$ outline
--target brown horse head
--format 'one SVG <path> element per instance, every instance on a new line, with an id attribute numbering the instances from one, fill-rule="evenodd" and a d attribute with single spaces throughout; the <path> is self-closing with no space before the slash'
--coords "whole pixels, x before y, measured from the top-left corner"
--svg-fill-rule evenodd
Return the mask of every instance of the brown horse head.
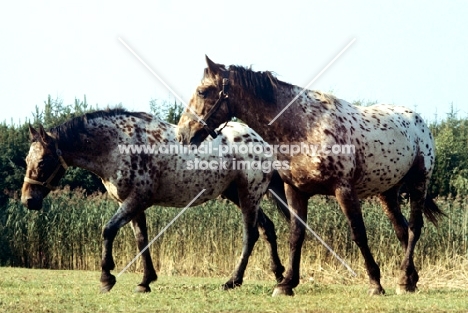
<path id="1" fill-rule="evenodd" d="M 205 68 L 202 80 L 192 97 L 187 108 L 181 118 L 178 124 L 179 128 L 179 140 L 187 145 L 188 143 L 197 145 L 205 139 L 211 131 L 240 113 L 243 107 L 239 100 L 254 97 L 254 101 L 273 103 L 275 102 L 274 89 L 275 91 L 277 81 L 271 72 L 257 72 L 257 75 L 251 75 L 252 71 L 243 67 L 232 65 L 228 67 L 222 64 L 218 64 L 214 62 L 206 56 L 207 69 Z"/>
<path id="2" fill-rule="evenodd" d="M 179 125 L 183 125 L 179 132 L 179 138 L 187 143 L 198 145 L 208 136 L 210 130 L 214 130 L 217 126 L 226 121 L 230 115 L 228 109 L 227 97 L 222 100 L 223 92 L 223 78 L 228 72 L 224 65 L 214 63 L 206 56 L 208 66 L 204 72 L 204 76 L 201 83 L 197 88 L 190 101 L 189 106 L 191 110 L 187 108 L 179 121 Z M 211 118 L 205 118 L 209 113 Z M 228 96 L 227 91 L 224 95 Z M 216 109 L 213 108 L 218 104 Z"/>
<path id="3" fill-rule="evenodd" d="M 67 166 L 61 155 L 61 151 L 59 150 L 55 139 L 46 132 L 41 124 L 38 131 L 29 125 L 29 129 L 31 142 L 30 150 L 26 158 L 27 168 L 22 189 L 21 202 L 30 210 L 41 210 L 43 200 L 58 183 L 64 174 Z"/>

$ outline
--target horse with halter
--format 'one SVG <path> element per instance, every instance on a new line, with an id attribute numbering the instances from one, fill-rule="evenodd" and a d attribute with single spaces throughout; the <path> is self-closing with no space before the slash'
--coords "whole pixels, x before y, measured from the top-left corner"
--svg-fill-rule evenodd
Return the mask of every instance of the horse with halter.
<path id="1" fill-rule="evenodd" d="M 380 281 L 380 270 L 369 248 L 359 199 L 375 195 L 380 199 L 384 212 L 391 221 L 404 252 L 397 288 L 398 293 L 413 292 L 417 289 L 418 274 L 413 261 L 414 250 L 423 226 L 423 214 L 434 224 L 442 213 L 426 192 L 434 166 L 435 149 L 431 132 L 418 114 L 404 107 L 390 105 L 356 106 L 328 94 L 301 88 L 279 80 L 270 72 L 257 72 L 240 66 L 216 64 L 207 57 L 207 67 L 201 82 L 190 100 L 189 106 L 179 122 L 179 140 L 184 143 L 199 144 L 208 136 L 213 134 L 213 129 L 235 117 L 245 122 L 262 136 L 269 144 L 274 146 L 291 145 L 319 149 L 305 149 L 295 154 L 278 152 L 277 159 L 289 162 L 289 168 L 277 170 L 285 183 L 286 195 L 290 209 L 306 222 L 308 199 L 315 194 L 331 195 L 335 196 L 350 225 L 352 239 L 358 246 L 363 256 L 370 283 L 370 294 L 384 294 Z M 291 218 L 290 249 L 290 262 L 285 276 L 275 289 L 274 294 L 293 295 L 293 288 L 298 286 L 301 251 L 305 230 L 298 218 Z M 404 184 L 408 189 L 411 207 L 409 221 L 401 214 L 398 196 L 400 187 Z"/>
<path id="2" fill-rule="evenodd" d="M 43 200 L 64 175 L 68 166 L 79 167 L 90 171 L 99 176 L 108 192 L 120 205 L 117 211 L 103 228 L 101 292 L 109 292 L 116 282 L 116 277 L 110 273 L 115 267 L 112 251 L 113 242 L 119 229 L 130 222 L 140 251 L 144 250 L 142 257 L 144 272 L 142 281 L 135 289 L 139 292 L 151 292 L 149 284 L 158 278 L 148 249 L 148 238 L 145 210 L 152 205 L 185 207 L 198 193 L 202 193 L 191 205 L 198 205 L 221 195 L 235 203 L 243 211 L 244 233 L 242 255 L 231 277 L 224 285 L 225 290 L 242 284 L 245 268 L 260 231 L 270 246 L 272 271 L 278 281 L 282 281 L 284 269 L 278 255 L 274 225 L 258 206 L 268 187 L 284 195 L 283 184 L 277 173 L 266 168 L 237 168 L 232 162 L 261 162 L 268 165 L 273 155 L 241 153 L 235 150 L 219 153 L 221 147 L 251 143 L 263 146 L 267 145 L 258 134 L 244 124 L 231 122 L 223 129 L 220 136 L 210 142 L 211 151 L 191 150 L 187 152 L 177 140 L 177 127 L 145 113 L 114 109 L 105 111 L 98 111 L 74 118 L 46 132 L 41 125 L 38 131 L 30 126 L 31 146 L 26 160 L 27 166 L 21 197 L 22 203 L 30 210 L 41 210 Z M 189 168 L 196 160 L 200 163 L 217 161 L 222 162 L 218 167 L 195 172 Z M 168 147 L 175 148 L 174 153 L 167 153 Z M 131 146 L 140 151 L 129 150 Z M 279 208 L 288 211 L 279 204 Z"/>

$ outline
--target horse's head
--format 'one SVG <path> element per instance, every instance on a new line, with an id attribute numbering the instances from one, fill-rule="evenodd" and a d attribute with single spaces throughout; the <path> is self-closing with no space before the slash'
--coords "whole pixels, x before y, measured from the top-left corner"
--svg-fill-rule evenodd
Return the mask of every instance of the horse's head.
<path id="1" fill-rule="evenodd" d="M 40 210 L 42 207 L 43 198 L 47 196 L 50 191 L 55 188 L 59 181 L 63 176 L 67 167 L 59 149 L 57 142 L 51 135 L 47 134 L 41 124 L 38 131 L 29 125 L 31 144 L 29 152 L 26 158 L 27 167 L 22 190 L 21 202 L 29 209 L 34 210 Z"/>
<path id="2" fill-rule="evenodd" d="M 232 108 L 229 107 L 228 99 L 230 85 L 229 76 L 229 72 L 224 65 L 215 63 L 206 56 L 207 67 L 204 72 L 203 78 L 200 84 L 196 89 L 190 100 L 189 105 L 185 110 L 178 124 L 179 128 L 179 141 L 185 144 L 193 144 L 198 145 L 209 135 L 216 137 L 214 129 L 224 122 L 229 121 L 233 115 Z"/>

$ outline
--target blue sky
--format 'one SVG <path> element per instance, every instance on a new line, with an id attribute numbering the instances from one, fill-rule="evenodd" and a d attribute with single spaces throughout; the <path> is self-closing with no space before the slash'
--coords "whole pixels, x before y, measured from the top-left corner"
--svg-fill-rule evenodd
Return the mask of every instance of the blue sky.
<path id="1" fill-rule="evenodd" d="M 360 100 L 403 105 L 420 112 L 426 120 L 442 119 L 449 112 L 451 102 L 462 117 L 468 116 L 467 84 L 468 62 L 468 1 L 302 1 L 273 2 L 235 1 L 138 1 L 134 2 L 104 1 L 11 1 L 0 4 L 0 120 L 17 123 L 31 117 L 36 105 L 42 106 L 48 95 L 62 99 L 66 105 L 86 94 L 88 103 L 102 107 L 122 103 L 127 109 L 149 111 L 150 99 L 173 99 L 170 93 L 117 39 L 122 38 L 184 101 L 188 101 L 202 75 L 205 54 L 218 63 L 252 66 L 254 70 L 273 70 L 281 80 L 300 86 L 306 86 L 338 52 L 356 37 L 354 43 L 310 88 L 332 92 L 338 97 L 349 101 Z"/>

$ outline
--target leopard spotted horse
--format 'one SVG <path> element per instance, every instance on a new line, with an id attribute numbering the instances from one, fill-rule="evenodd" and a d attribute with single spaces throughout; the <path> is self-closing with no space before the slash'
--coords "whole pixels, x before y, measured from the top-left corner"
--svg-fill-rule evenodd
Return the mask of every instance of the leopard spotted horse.
<path id="1" fill-rule="evenodd" d="M 191 170 L 188 163 L 198 157 L 198 162 L 218 160 L 218 147 L 251 142 L 266 144 L 260 136 L 244 124 L 232 122 L 223 129 L 221 135 L 210 143 L 212 147 L 212 152 L 194 151 L 190 153 L 123 153 L 121 148 L 136 145 L 157 148 L 162 146 L 180 148 L 177 139 L 177 127 L 145 113 L 115 109 L 90 113 L 72 119 L 46 132 L 41 125 L 38 130 L 30 126 L 31 146 L 26 159 L 27 167 L 21 197 L 22 203 L 30 210 L 41 210 L 44 197 L 59 184 L 59 180 L 63 177 L 67 167 L 72 166 L 88 170 L 99 176 L 108 192 L 119 204 L 118 210 L 103 228 L 101 292 L 109 292 L 116 282 L 116 277 L 110 273 L 115 267 L 112 251 L 113 242 L 119 229 L 130 222 L 140 251 L 148 245 L 147 223 L 144 211 L 152 205 L 184 208 L 202 189 L 206 189 L 192 205 L 198 205 L 221 195 L 235 203 L 242 210 L 244 227 L 243 247 L 240 259 L 231 277 L 224 285 L 225 290 L 242 284 L 244 272 L 250 255 L 260 232 L 270 245 L 271 267 L 278 281 L 282 281 L 284 269 L 278 255 L 274 225 L 259 207 L 260 201 L 268 188 L 273 188 L 284 195 L 283 183 L 277 174 L 264 168 L 240 168 L 232 166 L 234 161 L 253 161 L 270 162 L 272 155 L 251 155 L 234 151 L 222 154 L 224 167 L 217 170 Z M 136 288 L 136 292 L 150 292 L 150 283 L 158 279 L 148 248 L 141 254 L 144 272 L 142 281 Z"/>
<path id="2" fill-rule="evenodd" d="M 217 64 L 206 57 L 207 65 L 201 82 L 196 88 L 187 108 L 179 122 L 179 140 L 184 143 L 199 144 L 212 133 L 214 128 L 236 116 L 256 131 L 272 146 L 296 144 L 324 147 L 318 153 L 307 151 L 296 154 L 279 152 L 275 157 L 290 164 L 289 168 L 277 170 L 285 183 L 286 195 L 290 209 L 302 219 L 306 221 L 308 199 L 314 195 L 319 194 L 335 196 L 350 226 L 352 239 L 358 246 L 363 256 L 370 283 L 369 294 L 385 294 L 380 279 L 380 270 L 370 250 L 359 199 L 371 196 L 378 196 L 402 246 L 404 254 L 397 285 L 397 293 L 413 292 L 417 289 L 418 274 L 413 261 L 414 250 L 423 226 L 423 215 L 434 224 L 443 214 L 427 192 L 435 160 L 435 146 L 430 130 L 418 114 L 404 107 L 390 105 L 356 106 L 329 94 L 306 89 L 281 81 L 269 71 L 259 72 L 241 66 Z M 276 286 L 273 295 L 294 295 L 293 290 L 299 283 L 300 258 L 305 231 L 304 225 L 296 218 L 292 218 L 290 234 L 290 259 L 284 279 Z M 409 221 L 403 216 L 398 203 L 399 188 L 404 184 L 410 196 L 410 210 Z"/>

